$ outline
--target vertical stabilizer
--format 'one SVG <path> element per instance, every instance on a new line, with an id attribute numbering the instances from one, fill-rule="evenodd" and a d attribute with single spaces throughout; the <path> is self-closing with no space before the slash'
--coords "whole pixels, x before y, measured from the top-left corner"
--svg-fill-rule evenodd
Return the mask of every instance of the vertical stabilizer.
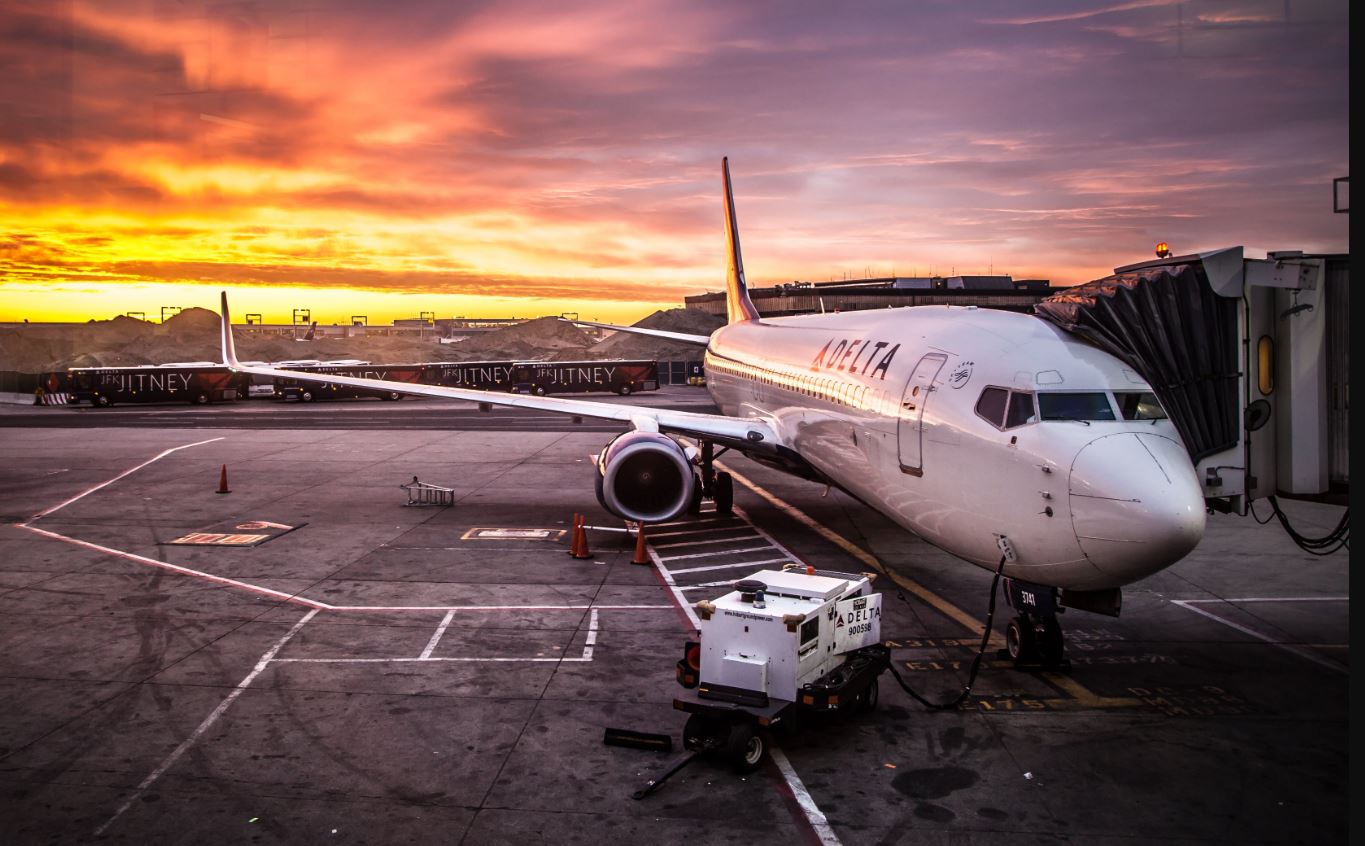
<path id="1" fill-rule="evenodd" d="M 759 314 L 749 297 L 745 279 L 727 156 L 722 163 L 725 206 L 725 220 L 728 255 L 728 267 L 726 293 L 727 301 L 727 317 L 729 323 L 754 320 L 758 320 Z"/>
<path id="2" fill-rule="evenodd" d="M 239 363 L 236 356 L 234 339 L 232 334 L 227 295 L 225 291 L 221 293 L 221 339 L 223 363 L 229 367 L 237 367 Z"/>

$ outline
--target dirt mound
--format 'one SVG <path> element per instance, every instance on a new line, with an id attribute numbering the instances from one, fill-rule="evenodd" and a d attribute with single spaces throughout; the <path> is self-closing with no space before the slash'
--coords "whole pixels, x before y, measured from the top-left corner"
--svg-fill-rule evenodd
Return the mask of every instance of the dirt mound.
<path id="1" fill-rule="evenodd" d="M 592 338 L 576 327 L 555 317 L 543 317 L 473 336 L 457 344 L 445 345 L 447 349 L 460 360 L 545 358 L 551 356 L 558 358 L 580 358 L 593 343 Z"/>
<path id="2" fill-rule="evenodd" d="M 219 333 L 220 319 L 217 313 L 203 308 L 193 307 L 177 313 L 155 329 L 155 334 L 159 336 L 168 336 L 180 339 L 197 339 L 201 338 L 216 339 Z"/>
<path id="3" fill-rule="evenodd" d="M 657 359 L 701 359 L 704 347 L 693 344 L 622 332 L 617 332 L 587 350 L 586 358 Z M 657 311 L 633 325 L 638 327 L 706 336 L 724 324 L 724 320 L 699 309 L 672 309 L 664 311 Z"/>

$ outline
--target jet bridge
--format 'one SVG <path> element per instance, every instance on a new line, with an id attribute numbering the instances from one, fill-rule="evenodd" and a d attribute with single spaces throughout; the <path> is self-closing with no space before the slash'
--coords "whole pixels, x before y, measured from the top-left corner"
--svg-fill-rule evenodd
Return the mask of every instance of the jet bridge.
<path id="1" fill-rule="evenodd" d="M 1209 507 L 1245 515 L 1251 501 L 1279 493 L 1305 495 L 1327 493 L 1330 482 L 1345 482 L 1348 401 L 1344 256 L 1309 257 L 1296 252 L 1271 253 L 1267 259 L 1247 259 L 1241 246 L 1116 268 L 1114 275 L 1056 293 L 1034 307 L 1037 314 L 1123 360 L 1151 384 L 1191 454 Z"/>

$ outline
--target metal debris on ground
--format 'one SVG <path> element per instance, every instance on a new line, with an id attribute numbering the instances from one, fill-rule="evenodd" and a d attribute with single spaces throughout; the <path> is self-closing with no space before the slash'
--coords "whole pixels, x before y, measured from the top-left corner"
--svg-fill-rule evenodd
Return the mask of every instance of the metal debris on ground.
<path id="1" fill-rule="evenodd" d="M 404 504 L 408 506 L 452 506 L 454 502 L 454 489 L 420 482 L 417 476 L 413 476 L 412 482 L 398 486 L 408 492 L 408 501 Z"/>

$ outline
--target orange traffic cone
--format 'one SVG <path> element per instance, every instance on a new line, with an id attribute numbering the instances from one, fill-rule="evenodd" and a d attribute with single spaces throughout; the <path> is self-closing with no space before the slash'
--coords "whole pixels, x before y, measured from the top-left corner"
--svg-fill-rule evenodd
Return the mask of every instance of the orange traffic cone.
<path id="1" fill-rule="evenodd" d="M 231 492 L 228 485 L 226 465 L 224 463 L 221 469 L 219 487 L 216 493 L 219 494 L 227 494 Z"/>
<path id="2" fill-rule="evenodd" d="M 574 526 L 571 541 L 570 555 L 576 559 L 589 559 L 593 557 L 588 547 L 585 526 L 585 516 L 575 513 L 574 518 Z"/>
<path id="3" fill-rule="evenodd" d="M 634 565 L 649 565 L 652 563 L 646 547 L 645 527 L 643 523 L 639 523 L 637 528 L 636 545 L 634 556 L 631 562 Z"/>

